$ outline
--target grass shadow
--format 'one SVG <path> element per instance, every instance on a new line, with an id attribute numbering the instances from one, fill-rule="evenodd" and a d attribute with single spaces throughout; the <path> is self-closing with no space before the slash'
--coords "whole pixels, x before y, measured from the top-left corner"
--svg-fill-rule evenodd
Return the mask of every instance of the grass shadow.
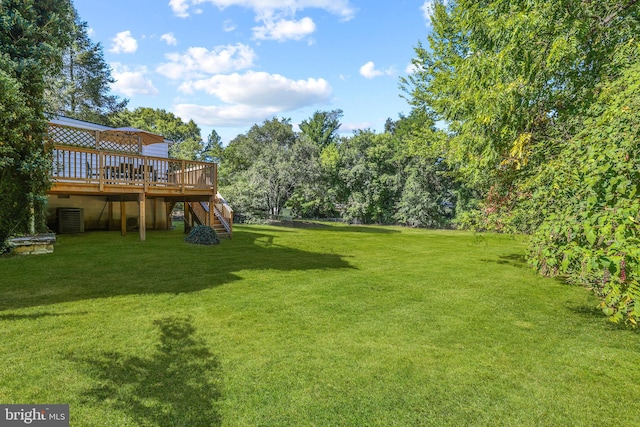
<path id="1" fill-rule="evenodd" d="M 0 312 L 9 310 L 90 299 L 129 295 L 195 292 L 220 286 L 240 279 L 238 272 L 246 270 L 258 270 L 301 271 L 353 268 L 347 260 L 339 254 L 312 252 L 277 244 L 277 237 L 280 231 L 275 228 L 273 234 L 264 229 L 252 230 L 234 231 L 234 239 L 215 246 L 192 245 L 183 241 L 184 235 L 178 231 L 168 232 L 149 232 L 146 242 L 139 242 L 136 236 L 121 237 L 115 233 L 87 233 L 75 236 L 61 235 L 55 253 L 47 256 L 10 258 L 1 260 L 4 278 L 0 284 Z"/>
<path id="2" fill-rule="evenodd" d="M 566 307 L 570 312 L 582 318 L 586 321 L 605 325 L 608 330 L 618 330 L 625 331 L 637 334 L 640 334 L 640 329 L 632 327 L 621 322 L 617 323 L 609 321 L 605 317 L 602 309 L 596 305 L 576 304 L 572 305 L 567 303 Z"/>
<path id="3" fill-rule="evenodd" d="M 329 231 L 365 233 L 380 234 L 395 234 L 400 233 L 402 231 L 381 226 L 370 226 L 358 224 L 335 223 L 331 223 L 319 221 L 293 220 L 287 221 L 283 220 L 281 221 L 271 221 L 266 225 L 281 228 L 293 228 L 312 229 L 320 231 Z"/>
<path id="4" fill-rule="evenodd" d="M 594 305 L 567 305 L 568 310 L 575 314 L 579 316 L 590 320 L 594 320 L 601 321 L 603 318 L 603 310 Z"/>
<path id="5" fill-rule="evenodd" d="M 66 356 L 94 379 L 95 385 L 83 393 L 84 404 L 102 406 L 125 413 L 139 425 L 207 427 L 222 425 L 222 419 L 219 408 L 222 400 L 220 363 L 218 359 L 195 334 L 195 329 L 190 318 L 180 317 L 168 317 L 154 321 L 160 332 L 160 337 L 154 354 L 150 357 L 140 357 L 108 352 L 88 357 Z"/>
<path id="6" fill-rule="evenodd" d="M 522 268 L 529 268 L 527 263 L 526 258 L 523 254 L 519 254 L 515 253 L 517 254 L 512 254 L 500 256 L 496 259 L 483 259 L 480 261 L 486 262 L 493 263 L 501 265 L 509 265 L 513 267 Z"/>
<path id="7" fill-rule="evenodd" d="M 64 313 L 41 312 L 37 313 L 25 314 L 4 314 L 0 315 L 0 321 L 7 321 L 30 320 L 34 320 L 39 319 L 45 317 L 53 317 L 68 316 L 83 315 L 88 314 L 87 310 L 82 312 Z"/>

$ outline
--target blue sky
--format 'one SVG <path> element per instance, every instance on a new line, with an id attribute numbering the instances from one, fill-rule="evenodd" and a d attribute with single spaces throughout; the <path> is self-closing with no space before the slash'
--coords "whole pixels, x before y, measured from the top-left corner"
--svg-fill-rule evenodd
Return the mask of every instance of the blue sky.
<path id="1" fill-rule="evenodd" d="M 398 87 L 400 77 L 406 75 L 418 40 L 425 41 L 429 30 L 428 12 L 431 0 L 223 0 L 73 0 L 79 16 L 88 23 L 91 39 L 102 44 L 105 57 L 117 82 L 112 85 L 112 93 L 130 100 L 129 109 L 141 106 L 168 110 L 185 120 L 193 119 L 203 131 L 203 139 L 215 128 L 226 143 L 253 125 L 275 116 L 290 118 L 295 126 L 318 110 L 343 109 L 342 132 L 368 128 L 382 132 L 386 118 L 396 118 L 410 109 Z"/>

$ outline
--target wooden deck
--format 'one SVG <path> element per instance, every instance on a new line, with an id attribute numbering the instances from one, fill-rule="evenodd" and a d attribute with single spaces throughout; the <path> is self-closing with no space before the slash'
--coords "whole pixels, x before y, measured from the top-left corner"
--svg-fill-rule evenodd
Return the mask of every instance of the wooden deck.
<path id="1" fill-rule="evenodd" d="M 164 197 L 173 200 L 207 201 L 217 193 L 217 165 L 212 163 L 153 157 L 124 153 L 119 153 L 58 145 L 53 148 L 53 167 L 51 175 L 53 185 L 49 192 L 51 194 L 108 195 L 143 194 L 147 197 Z"/>
<path id="2" fill-rule="evenodd" d="M 184 202 L 185 206 L 193 206 L 197 203 L 207 203 L 206 213 L 199 213 L 198 222 L 207 225 L 224 227 L 226 231 L 218 230 L 231 238 L 233 218 L 233 211 L 217 192 L 217 164 L 211 163 L 154 157 L 128 153 L 95 150 L 87 148 L 56 145 L 53 150 L 52 185 L 49 194 L 105 196 L 109 202 L 138 201 L 138 211 L 140 240 L 146 240 L 146 198 L 162 198 L 172 206 L 176 202 Z M 126 236 L 126 218 L 125 203 L 120 203 L 121 231 Z M 185 219 L 193 224 L 193 218 L 188 215 Z"/>

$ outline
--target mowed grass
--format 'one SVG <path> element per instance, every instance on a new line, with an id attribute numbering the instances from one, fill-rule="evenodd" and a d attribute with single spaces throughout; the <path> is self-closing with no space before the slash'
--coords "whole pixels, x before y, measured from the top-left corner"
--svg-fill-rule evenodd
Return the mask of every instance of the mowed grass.
<path id="1" fill-rule="evenodd" d="M 332 225 L 312 228 L 236 226 L 233 239 L 211 247 L 185 244 L 180 230 L 148 233 L 146 242 L 139 242 L 136 234 L 100 233 L 60 236 L 53 255 L 0 259 L 0 403 L 70 403 L 71 426 L 283 426 L 640 425 L 640 342 L 638 333 L 612 326 L 595 308 L 597 302 L 588 291 L 536 275 L 523 261 L 524 240 L 507 236 L 394 228 Z"/>

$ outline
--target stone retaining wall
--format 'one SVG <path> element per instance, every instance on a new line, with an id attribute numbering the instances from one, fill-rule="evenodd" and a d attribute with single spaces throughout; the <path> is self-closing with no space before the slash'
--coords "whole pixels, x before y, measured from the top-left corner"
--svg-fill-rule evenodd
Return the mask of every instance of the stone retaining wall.
<path id="1" fill-rule="evenodd" d="M 11 253 L 21 255 L 31 255 L 52 253 L 54 249 L 54 245 L 56 241 L 56 236 L 52 233 L 47 234 L 42 234 L 33 236 L 19 237 L 9 239 L 9 242 L 12 247 Z"/>

